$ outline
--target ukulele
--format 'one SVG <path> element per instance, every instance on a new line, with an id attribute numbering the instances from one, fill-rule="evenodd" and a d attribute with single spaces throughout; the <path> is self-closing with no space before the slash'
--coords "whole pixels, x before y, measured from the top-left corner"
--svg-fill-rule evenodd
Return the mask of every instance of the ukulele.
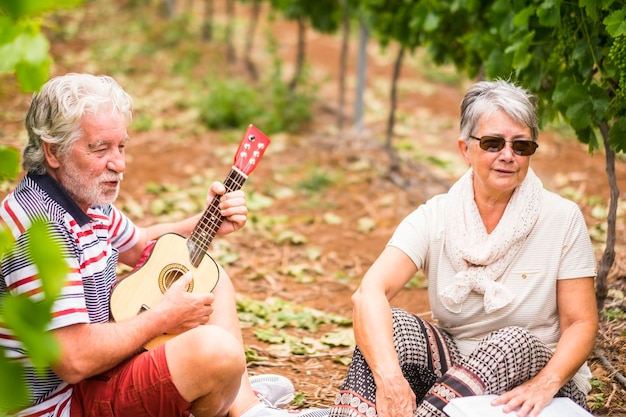
<path id="1" fill-rule="evenodd" d="M 203 293 L 212 292 L 219 279 L 219 268 L 216 262 L 206 251 L 224 219 L 218 208 L 221 196 L 217 195 L 210 203 L 188 239 L 176 233 L 167 233 L 158 238 L 149 250 L 147 260 L 127 276 L 117 282 L 113 288 L 110 299 L 110 309 L 112 318 L 118 322 L 131 318 L 157 304 L 171 285 L 188 271 L 192 271 L 194 277 L 186 289 L 188 292 Z M 246 131 L 234 157 L 234 164 L 224 183 L 227 192 L 235 191 L 241 188 L 248 176 L 255 168 L 270 143 L 270 139 L 250 123 Z M 147 343 L 144 347 L 149 350 L 177 335 L 164 333 Z"/>

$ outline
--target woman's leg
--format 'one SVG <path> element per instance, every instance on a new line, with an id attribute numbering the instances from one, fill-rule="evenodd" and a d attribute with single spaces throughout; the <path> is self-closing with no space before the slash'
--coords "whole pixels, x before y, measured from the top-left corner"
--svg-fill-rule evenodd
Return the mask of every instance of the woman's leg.
<path id="1" fill-rule="evenodd" d="M 419 406 L 415 416 L 446 416 L 441 410 L 453 398 L 471 395 L 494 394 L 499 395 L 534 377 L 546 364 L 552 355 L 552 351 L 526 329 L 518 327 L 509 327 L 493 332 L 480 342 L 468 358 L 459 360 L 442 378 L 438 380 Z M 582 406 L 586 408 L 586 397 L 575 385 L 573 381 L 569 381 L 559 392 L 556 396 L 567 396 Z"/>
<path id="2" fill-rule="evenodd" d="M 452 362 L 452 358 L 456 356 L 456 348 L 451 342 L 449 336 L 431 324 L 410 313 L 393 307 L 392 311 L 394 343 L 403 373 L 414 392 L 419 402 L 428 391 L 434 382 L 444 374 Z M 376 391 L 373 375 L 360 350 L 356 347 L 349 371 L 331 410 L 330 415 L 334 417 L 360 417 L 371 417 L 375 415 Z"/>

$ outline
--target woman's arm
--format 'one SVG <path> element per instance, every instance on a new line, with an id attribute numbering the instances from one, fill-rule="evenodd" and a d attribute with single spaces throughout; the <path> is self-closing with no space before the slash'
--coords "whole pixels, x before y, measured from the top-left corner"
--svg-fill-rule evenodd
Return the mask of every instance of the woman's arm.
<path id="1" fill-rule="evenodd" d="M 497 398 L 496 404 L 506 404 L 503 411 L 507 412 L 521 406 L 517 415 L 521 417 L 528 416 L 535 417 L 552 399 L 561 387 L 569 381 L 588 358 L 594 346 L 598 327 L 598 318 L 595 298 L 594 281 L 593 277 L 557 280 L 557 305 L 559 313 L 561 336 L 553 356 L 542 370 L 532 379 Z"/>
<path id="2" fill-rule="evenodd" d="M 391 308 L 388 300 L 393 298 L 417 272 L 416 266 L 408 256 L 395 247 L 387 247 L 366 273 L 359 287 L 352 297 L 354 317 L 353 324 L 356 342 L 373 373 L 377 388 L 376 401 L 378 417 L 401 416 L 410 416 L 416 408 L 416 398 L 401 371 L 393 342 Z"/>

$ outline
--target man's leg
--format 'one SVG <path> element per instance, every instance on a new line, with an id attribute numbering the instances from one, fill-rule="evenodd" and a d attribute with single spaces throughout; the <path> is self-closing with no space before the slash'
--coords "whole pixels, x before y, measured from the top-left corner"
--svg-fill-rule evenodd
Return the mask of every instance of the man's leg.
<path id="1" fill-rule="evenodd" d="M 280 410 L 273 408 L 262 402 L 254 391 L 249 379 L 248 373 L 245 369 L 241 377 L 239 391 L 229 411 L 229 417 L 325 417 L 329 411 L 322 409 Z M 236 308 L 235 288 L 223 268 L 220 272 L 220 279 L 216 287 L 213 291 L 215 295 L 215 300 L 213 304 L 214 310 L 209 322 L 224 329 L 238 341 L 239 349 L 243 353 L 243 339 Z"/>
<path id="2" fill-rule="evenodd" d="M 220 279 L 216 287 L 213 291 L 215 295 L 215 300 L 213 305 L 214 311 L 209 322 L 224 329 L 232 335 L 239 342 L 239 350 L 243 353 L 243 339 L 240 324 L 237 313 L 236 306 L 235 290 L 230 279 L 225 271 L 221 268 L 220 273 Z M 241 378 L 239 392 L 232 405 L 229 411 L 230 417 L 238 417 L 254 406 L 260 403 L 259 399 L 255 393 L 249 381 L 248 374 L 245 369 Z"/>
<path id="3" fill-rule="evenodd" d="M 245 370 L 245 357 L 240 341 L 219 326 L 208 325 L 198 327 L 175 337 L 165 344 L 166 357 L 172 380 L 180 395 L 192 404 L 191 412 L 196 417 L 219 417 L 226 416 L 230 407 L 235 400 L 240 390 L 241 376 Z"/>
<path id="4" fill-rule="evenodd" d="M 173 339 L 149 351 L 141 353 L 106 372 L 75 384 L 71 400 L 71 417 L 103 417 L 115 415 L 121 417 L 152 416 L 189 416 L 190 410 L 194 412 L 196 417 L 224 417 L 239 391 L 239 382 L 245 367 L 245 359 L 237 340 L 218 326 L 200 326 Z"/>

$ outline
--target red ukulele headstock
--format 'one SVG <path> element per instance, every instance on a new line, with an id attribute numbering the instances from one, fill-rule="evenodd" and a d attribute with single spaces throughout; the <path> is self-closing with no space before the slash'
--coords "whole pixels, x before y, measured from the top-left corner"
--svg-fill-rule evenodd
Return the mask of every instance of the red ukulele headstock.
<path id="1" fill-rule="evenodd" d="M 270 143 L 270 139 L 259 130 L 254 125 L 250 124 L 247 129 L 239 146 L 235 155 L 234 162 L 235 167 L 247 176 L 254 170 Z"/>

